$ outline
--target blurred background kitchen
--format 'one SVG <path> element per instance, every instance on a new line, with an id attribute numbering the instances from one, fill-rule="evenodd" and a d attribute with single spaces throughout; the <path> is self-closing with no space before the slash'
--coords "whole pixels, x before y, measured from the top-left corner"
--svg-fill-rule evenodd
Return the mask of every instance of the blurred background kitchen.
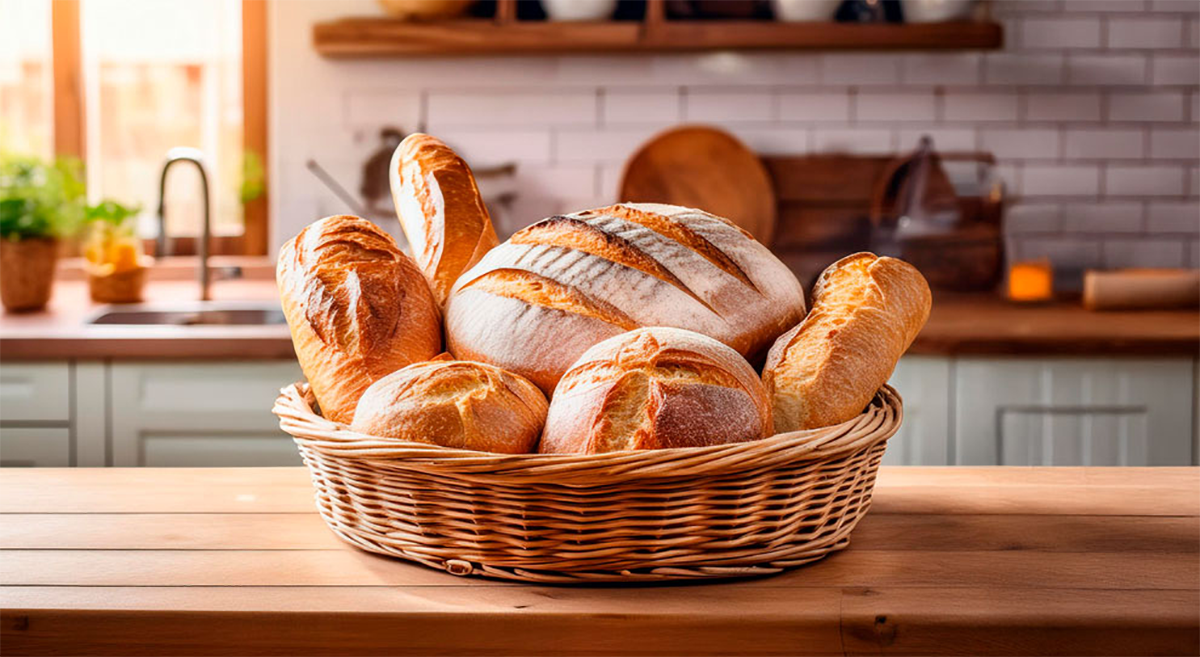
<path id="1" fill-rule="evenodd" d="M 1186 465 L 1200 457 L 1200 314 L 1200 3 L 1193 0 L 740 0 L 498 0 L 0 0 L 0 288 L 7 311 L 0 320 L 0 464 L 6 466 L 297 465 L 297 451 L 269 411 L 280 386 L 300 378 L 274 289 L 272 256 L 281 243 L 318 217 L 346 213 L 368 217 L 401 238 L 388 190 L 387 163 L 397 142 L 412 131 L 430 132 L 453 146 L 475 169 L 501 239 L 543 217 L 629 199 L 693 204 L 732 218 L 773 249 L 806 284 L 837 257 L 866 248 L 916 262 L 935 287 L 934 315 L 893 377 L 906 402 L 906 422 L 884 461 L 897 464 Z"/>

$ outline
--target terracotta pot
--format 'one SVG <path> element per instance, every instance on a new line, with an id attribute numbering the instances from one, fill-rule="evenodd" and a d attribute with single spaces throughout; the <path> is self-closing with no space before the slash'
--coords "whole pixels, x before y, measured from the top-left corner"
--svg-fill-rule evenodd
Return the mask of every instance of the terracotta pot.
<path id="1" fill-rule="evenodd" d="M 133 269 L 101 276 L 89 272 L 88 277 L 90 295 L 93 301 L 100 303 L 136 303 L 142 301 L 146 275 L 146 267 L 138 267 Z"/>
<path id="2" fill-rule="evenodd" d="M 57 242 L 53 238 L 16 240 L 0 239 L 0 298 L 6 310 L 11 312 L 39 310 L 45 307 L 50 299 L 57 258 Z"/>

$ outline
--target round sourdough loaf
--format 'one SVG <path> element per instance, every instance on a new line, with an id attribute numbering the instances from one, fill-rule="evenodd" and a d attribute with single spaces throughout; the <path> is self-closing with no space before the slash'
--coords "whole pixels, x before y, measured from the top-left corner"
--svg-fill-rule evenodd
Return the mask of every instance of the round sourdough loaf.
<path id="1" fill-rule="evenodd" d="M 359 402 L 351 428 L 364 434 L 470 450 L 515 454 L 532 452 L 537 445 L 547 411 L 547 401 L 539 389 L 527 380 L 490 365 L 468 361 L 436 360 L 407 366 L 377 381 L 368 388 Z"/>
<path id="2" fill-rule="evenodd" d="M 707 336 L 681 329 L 654 327 L 634 330 L 603 341 L 587 350 L 559 381 L 553 395 L 539 451 L 543 453 L 600 453 L 625 450 L 697 447 L 761 439 L 772 434 L 771 409 L 759 377 L 744 358 L 727 346 Z"/>
<path id="3" fill-rule="evenodd" d="M 426 281 L 411 259 L 399 249 L 392 238 L 372 223 L 357 217 L 341 215 L 315 221 L 281 247 L 277 268 L 277 280 L 283 309 L 292 335 L 296 356 L 326 418 L 347 424 L 363 391 L 373 382 L 406 365 L 434 357 L 440 351 L 441 331 L 439 312 Z"/>
<path id="4" fill-rule="evenodd" d="M 486 254 L 480 262 L 457 279 L 445 310 L 448 348 L 457 358 L 489 362 L 528 378 L 549 394 L 564 372 L 590 346 L 631 329 L 647 326 L 667 326 L 693 330 L 722 342 L 754 362 L 760 362 L 775 338 L 801 320 L 805 311 L 802 287 L 790 270 L 765 247 L 731 222 L 699 210 L 656 204 L 623 204 L 546 219 L 522 230 Z"/>

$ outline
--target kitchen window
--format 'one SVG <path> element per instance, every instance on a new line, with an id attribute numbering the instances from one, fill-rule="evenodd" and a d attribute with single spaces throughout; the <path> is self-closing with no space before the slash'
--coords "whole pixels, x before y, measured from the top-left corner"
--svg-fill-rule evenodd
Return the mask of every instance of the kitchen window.
<path id="1" fill-rule="evenodd" d="M 90 200 L 107 198 L 142 207 L 138 231 L 148 239 L 156 236 L 159 178 L 167 149 L 188 145 L 205 152 L 212 207 L 213 254 L 266 254 L 265 158 L 266 154 L 265 67 L 265 2 L 261 0 L 24 0 L 0 4 L 0 151 L 78 157 L 86 163 Z M 173 254 L 195 253 L 202 217 L 200 184 L 194 168 L 175 167 L 167 182 L 167 221 Z"/>

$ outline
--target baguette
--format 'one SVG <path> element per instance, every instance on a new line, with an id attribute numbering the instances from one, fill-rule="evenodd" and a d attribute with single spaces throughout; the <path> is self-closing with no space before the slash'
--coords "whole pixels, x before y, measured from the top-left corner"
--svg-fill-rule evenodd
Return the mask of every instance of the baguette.
<path id="1" fill-rule="evenodd" d="M 486 252 L 499 243 L 475 180 L 467 163 L 441 141 L 427 134 L 415 133 L 405 138 L 394 152 L 390 167 L 389 181 L 400 225 L 412 248 L 414 258 L 427 279 L 439 306 L 443 305 L 450 290 L 461 273 L 476 264 Z"/>
<path id="2" fill-rule="evenodd" d="M 681 329 L 654 327 L 630 331 L 590 347 L 561 379 L 553 395 L 539 451 L 543 453 L 599 453 L 628 450 L 707 446 L 765 438 L 772 433 L 771 409 L 761 382 L 752 367 L 735 351 L 712 338 Z"/>
<path id="3" fill-rule="evenodd" d="M 368 388 L 359 401 L 351 428 L 363 434 L 395 438 L 404 441 L 429 443 L 452 448 L 489 452 L 515 454 L 532 452 L 537 445 L 547 412 L 547 401 L 539 389 L 527 380 L 489 365 L 472 362 L 446 360 L 440 358 L 407 366 L 377 381 Z"/>
<path id="4" fill-rule="evenodd" d="M 283 309 L 290 329 L 297 358 L 326 418 L 342 423 L 350 422 L 361 394 L 373 382 L 413 362 L 426 360 L 438 354 L 441 346 L 440 316 L 426 281 L 409 257 L 399 250 L 393 239 L 371 222 L 343 214 L 314 222 L 281 248 L 277 268 L 277 278 Z"/>
<path id="5" fill-rule="evenodd" d="M 666 326 L 691 330 L 716 339 L 758 364 L 775 338 L 804 317 L 804 292 L 792 272 L 761 244 L 730 222 L 699 210 L 657 204 L 622 204 L 604 208 L 548 218 L 516 233 L 458 279 L 445 308 L 448 349 L 458 358 L 492 363 L 530 379 L 549 395 L 565 371 L 591 346 L 632 329 L 649 326 Z"/>
<path id="6" fill-rule="evenodd" d="M 804 321 L 780 337 L 771 348 L 763 373 L 763 383 L 773 406 L 774 428 L 777 433 L 823 427 L 856 418 L 890 377 L 899 359 L 927 321 L 931 305 L 931 292 L 923 276 L 908 263 L 892 258 L 859 253 L 843 258 L 824 270 L 814 288 L 812 309 Z"/>

